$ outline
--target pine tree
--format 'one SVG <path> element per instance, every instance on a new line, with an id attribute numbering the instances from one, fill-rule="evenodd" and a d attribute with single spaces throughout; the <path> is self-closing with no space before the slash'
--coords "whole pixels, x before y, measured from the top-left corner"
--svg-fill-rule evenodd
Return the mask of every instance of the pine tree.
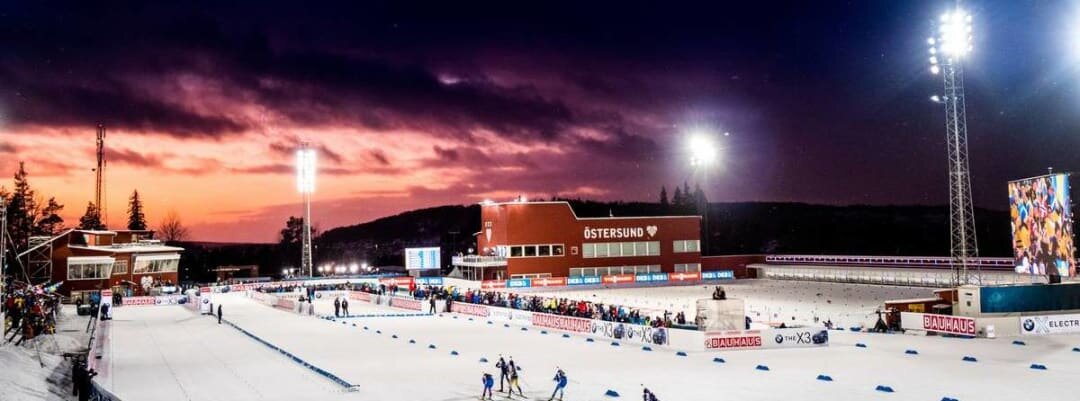
<path id="1" fill-rule="evenodd" d="M 34 235 L 40 235 L 55 236 L 65 229 L 64 221 L 58 214 L 63 210 L 64 205 L 60 204 L 52 197 L 50 197 L 45 207 L 41 209 L 38 215 L 39 217 L 34 226 Z"/>
<path id="2" fill-rule="evenodd" d="M 129 200 L 128 211 L 128 223 L 127 228 L 130 230 L 146 230 L 147 226 L 143 210 L 143 206 L 137 190 L 134 190 Z"/>
<path id="3" fill-rule="evenodd" d="M 14 174 L 14 191 L 9 195 L 7 205 L 7 228 L 13 242 L 17 249 L 26 248 L 28 239 L 33 233 L 35 219 L 39 208 L 34 198 L 34 192 L 29 185 L 28 176 L 23 162 L 19 162 L 19 170 Z"/>
<path id="4" fill-rule="evenodd" d="M 106 229 L 105 225 L 102 223 L 99 209 L 92 202 L 88 202 L 88 206 L 86 212 L 80 219 L 80 224 L 78 228 L 84 230 L 102 230 Z"/>
<path id="5" fill-rule="evenodd" d="M 680 187 L 676 185 L 675 190 L 673 197 L 672 202 L 674 206 L 679 207 L 684 203 L 684 196 L 682 191 Z"/>
<path id="6" fill-rule="evenodd" d="M 665 186 L 662 186 L 660 193 L 660 197 L 659 201 L 662 208 L 666 211 L 670 204 L 669 203 L 667 192 Z"/>
<path id="7" fill-rule="evenodd" d="M 687 181 L 684 181 L 683 188 L 683 203 L 681 206 L 693 205 L 693 196 Z"/>
<path id="8" fill-rule="evenodd" d="M 699 184 L 696 184 L 692 199 L 693 199 L 693 203 L 697 213 L 702 214 L 707 213 L 708 202 L 706 197 L 704 193 Z"/>

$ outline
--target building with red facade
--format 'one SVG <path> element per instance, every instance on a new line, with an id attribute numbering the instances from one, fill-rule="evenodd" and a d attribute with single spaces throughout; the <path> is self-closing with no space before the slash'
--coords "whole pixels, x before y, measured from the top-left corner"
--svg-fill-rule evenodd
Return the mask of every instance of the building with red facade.
<path id="1" fill-rule="evenodd" d="M 180 255 L 184 248 L 167 246 L 152 238 L 154 232 L 147 230 L 77 230 L 73 229 L 39 243 L 21 254 L 30 264 L 48 262 L 52 282 L 62 282 L 59 292 L 76 297 L 86 292 L 110 289 L 117 293 L 129 295 L 147 295 L 148 289 L 169 283 L 173 285 L 177 284 Z M 33 260 L 35 254 L 44 256 L 44 260 Z"/>
<path id="2" fill-rule="evenodd" d="M 648 273 L 686 273 L 699 277 L 701 269 L 700 234 L 701 216 L 612 217 L 590 218 L 578 217 L 567 202 L 506 202 L 481 204 L 481 231 L 475 234 L 476 242 L 475 255 L 454 256 L 453 264 L 464 278 L 478 280 L 500 280 L 520 278 L 542 278 L 621 276 Z"/>

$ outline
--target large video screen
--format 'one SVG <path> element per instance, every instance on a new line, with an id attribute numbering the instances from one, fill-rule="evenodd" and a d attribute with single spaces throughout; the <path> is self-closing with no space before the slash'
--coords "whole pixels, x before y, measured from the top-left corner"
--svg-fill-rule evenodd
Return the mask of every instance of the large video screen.
<path id="1" fill-rule="evenodd" d="M 1008 186 L 1010 203 L 1010 211 L 1016 271 L 1020 273 L 1027 273 L 1039 275 L 1049 275 L 1072 276 L 1076 275 L 1076 263 L 1073 257 L 1074 241 L 1071 223 L 1069 175 L 1065 174 L 1055 174 L 1010 182 Z"/>
<path id="2" fill-rule="evenodd" d="M 440 247 L 427 247 L 425 248 L 405 248 L 405 267 L 409 270 L 427 270 L 440 268 Z"/>

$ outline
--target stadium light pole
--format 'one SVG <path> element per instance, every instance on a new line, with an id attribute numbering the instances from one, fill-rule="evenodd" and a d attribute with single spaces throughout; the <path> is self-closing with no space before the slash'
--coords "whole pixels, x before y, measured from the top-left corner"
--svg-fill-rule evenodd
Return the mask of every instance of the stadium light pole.
<path id="1" fill-rule="evenodd" d="M 694 132 L 690 136 L 687 142 L 690 166 L 696 170 L 701 169 L 703 181 L 709 168 L 716 164 L 719 157 L 719 151 L 713 140 L 712 136 L 703 132 Z M 702 216 L 702 225 L 701 229 L 702 237 L 699 252 L 704 255 L 709 248 L 710 238 L 708 203 L 706 200 L 704 207 L 705 210 L 700 211 Z M 725 131 L 724 136 L 729 135 Z"/>
<path id="2" fill-rule="evenodd" d="M 965 99 L 963 80 L 963 60 L 972 50 L 972 16 L 958 6 L 940 16 L 935 34 L 928 38 L 930 73 L 944 75 L 944 95 L 930 97 L 933 101 L 944 105 L 946 116 L 946 127 L 949 169 L 950 227 L 951 257 L 953 261 L 954 285 L 981 284 L 981 272 L 977 264 L 974 272 L 969 271 L 970 260 L 978 256 L 975 226 L 970 186 Z"/>
<path id="3" fill-rule="evenodd" d="M 302 232 L 301 272 L 306 270 L 309 277 L 313 277 L 311 225 L 311 195 L 314 193 L 316 169 L 316 156 L 315 149 L 311 147 L 306 143 L 302 143 L 296 153 L 297 185 L 298 192 L 302 194 L 304 206 L 304 214 Z"/>

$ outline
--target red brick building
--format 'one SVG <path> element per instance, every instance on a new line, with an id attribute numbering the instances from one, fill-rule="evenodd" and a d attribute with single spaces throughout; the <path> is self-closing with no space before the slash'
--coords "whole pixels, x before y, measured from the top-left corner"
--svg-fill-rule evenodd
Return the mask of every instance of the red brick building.
<path id="1" fill-rule="evenodd" d="M 616 217 L 588 218 L 578 217 L 567 202 L 506 202 L 481 204 L 481 231 L 476 234 L 476 255 L 455 256 L 452 264 L 468 279 L 496 280 L 512 278 L 532 278 L 617 275 L 621 274 L 701 272 L 700 233 L 700 216 Z"/>
<path id="2" fill-rule="evenodd" d="M 180 255 L 184 248 L 167 246 L 152 238 L 154 232 L 147 230 L 117 230 L 105 231 L 83 230 L 69 230 L 38 246 L 51 246 L 52 282 L 64 281 L 59 291 L 64 294 L 77 296 L 84 292 L 111 289 L 121 294 L 146 295 L 144 284 L 159 286 L 165 283 L 177 284 Z M 30 254 L 34 249 L 23 253 Z"/>

